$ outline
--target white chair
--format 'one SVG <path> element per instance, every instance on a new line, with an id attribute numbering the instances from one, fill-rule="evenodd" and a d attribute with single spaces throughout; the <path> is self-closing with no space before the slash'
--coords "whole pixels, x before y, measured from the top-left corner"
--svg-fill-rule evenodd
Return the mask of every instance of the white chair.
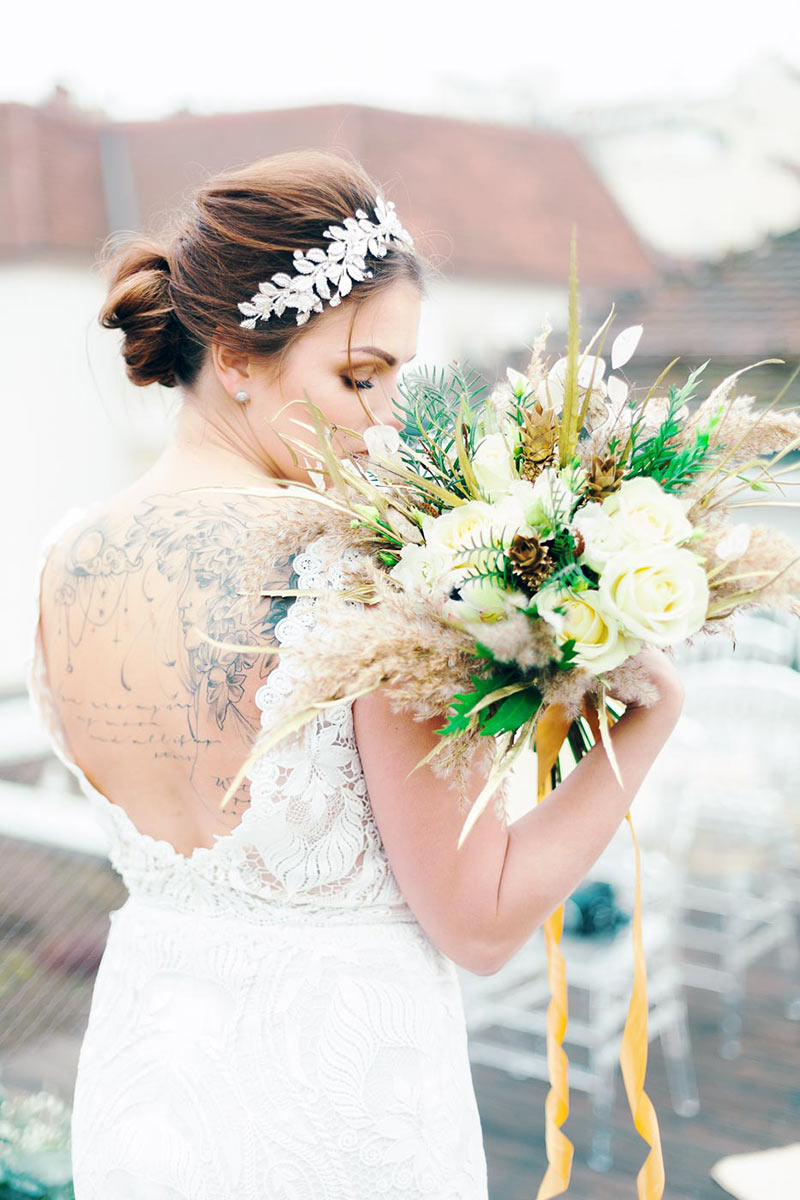
<path id="1" fill-rule="evenodd" d="M 786 666 L 749 659 L 739 661 L 719 660 L 681 664 L 687 694 L 681 717 L 662 753 L 658 778 L 666 807 L 677 803 L 693 812 L 694 835 L 689 849 L 678 931 L 685 984 L 720 992 L 725 1002 L 720 1053 L 728 1059 L 740 1054 L 746 970 L 775 947 L 787 976 L 786 1016 L 800 1019 L 796 917 L 800 894 L 797 770 L 800 760 L 797 731 L 800 726 L 800 673 Z"/>
<path id="2" fill-rule="evenodd" d="M 631 993 L 633 956 L 631 929 L 629 923 L 618 929 L 613 937 L 563 935 L 561 945 L 566 963 L 569 1017 L 564 1047 L 569 1056 L 569 1086 L 590 1093 L 593 1117 L 592 1142 L 586 1161 L 594 1170 L 605 1171 L 612 1166 L 611 1148 L 619 1049 Z M 507 1071 L 513 1078 L 549 1078 L 544 1041 L 549 994 L 543 933 L 539 929 L 497 974 L 479 977 L 459 968 L 468 1034 L 470 1060 Z M 684 994 L 674 935 L 681 881 L 681 853 L 671 860 L 668 853 L 647 850 L 634 811 L 633 815 L 642 856 L 643 940 L 648 972 L 648 1037 L 660 1037 L 674 1111 L 689 1117 L 699 1110 Z M 612 882 L 618 907 L 632 914 L 634 898 L 634 855 L 626 822 L 586 878 Z M 691 832 L 685 824 L 673 821 L 662 849 L 684 842 Z"/>

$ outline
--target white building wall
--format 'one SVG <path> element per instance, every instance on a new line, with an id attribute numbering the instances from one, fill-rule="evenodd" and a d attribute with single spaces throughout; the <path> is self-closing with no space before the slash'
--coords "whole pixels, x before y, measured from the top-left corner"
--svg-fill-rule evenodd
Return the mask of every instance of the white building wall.
<path id="1" fill-rule="evenodd" d="M 565 286 L 559 286 L 479 279 L 437 279 L 429 285 L 429 310 L 423 317 L 417 361 L 425 362 L 427 343 L 440 352 L 434 361 L 441 363 L 455 359 L 473 363 L 496 364 L 499 372 L 509 365 L 501 360 L 510 350 L 521 351 L 532 346 L 547 316 L 553 329 L 566 325 L 568 308 L 567 272 L 565 268 Z"/>
<path id="2" fill-rule="evenodd" d="M 31 585 L 38 544 L 48 528 L 72 506 L 82 506 L 129 483 L 154 457 L 168 430 L 168 410 L 174 402 L 166 388 L 134 388 L 125 377 L 118 332 L 103 330 L 95 319 L 104 294 L 104 282 L 84 264 L 42 260 L 0 264 L 0 354 L 4 427 L 3 450 L 4 469 L 0 475 L 0 560 L 3 564 L 0 598 L 0 690 L 18 687 L 23 677 L 31 618 Z"/>

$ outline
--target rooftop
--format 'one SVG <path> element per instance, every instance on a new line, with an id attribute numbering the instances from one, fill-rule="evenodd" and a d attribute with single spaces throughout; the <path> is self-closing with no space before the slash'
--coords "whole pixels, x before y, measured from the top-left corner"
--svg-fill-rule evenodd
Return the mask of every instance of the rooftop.
<path id="1" fill-rule="evenodd" d="M 647 250 L 575 140 L 563 132 L 350 104 L 331 104 L 263 111 L 206 115 L 182 113 L 156 120 L 117 122 L 95 112 L 82 112 L 63 97 L 36 107 L 15 103 L 0 104 L 0 156 L 8 182 L 0 194 L 0 254 L 15 256 L 50 249 L 96 251 L 107 233 L 117 229 L 158 226 L 208 174 L 291 149 L 323 148 L 355 156 L 396 204 L 401 219 L 428 254 L 456 275 L 566 286 L 572 224 L 577 224 L 583 282 L 590 287 L 643 287 L 657 279 L 659 256 Z"/>

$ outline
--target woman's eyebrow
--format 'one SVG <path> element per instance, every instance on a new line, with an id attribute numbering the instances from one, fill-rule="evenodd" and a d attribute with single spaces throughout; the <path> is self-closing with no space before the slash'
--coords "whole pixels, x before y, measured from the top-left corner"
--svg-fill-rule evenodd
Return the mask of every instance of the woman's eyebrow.
<path id="1" fill-rule="evenodd" d="M 394 366 L 398 360 L 391 353 L 374 346 L 360 346 L 351 348 L 352 351 L 362 351 L 376 355 L 384 359 L 389 366 Z M 411 358 L 416 357 L 413 354 Z"/>
<path id="2" fill-rule="evenodd" d="M 362 351 L 376 355 L 384 359 L 389 366 L 394 366 L 397 360 L 393 355 L 386 351 L 374 346 L 358 346 L 350 348 L 354 351 Z"/>

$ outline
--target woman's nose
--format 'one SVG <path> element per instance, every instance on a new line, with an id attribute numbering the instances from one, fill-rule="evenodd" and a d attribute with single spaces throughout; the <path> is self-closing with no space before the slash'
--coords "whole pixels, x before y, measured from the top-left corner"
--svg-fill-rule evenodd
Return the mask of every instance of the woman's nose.
<path id="1" fill-rule="evenodd" d="M 401 432 L 404 427 L 404 423 L 396 414 L 394 404 L 391 397 L 387 397 L 385 401 L 376 412 L 377 423 L 388 425 Z"/>
<path id="2" fill-rule="evenodd" d="M 373 424 L 390 426 L 400 432 L 405 428 L 405 421 L 398 416 L 396 411 L 401 405 L 401 400 L 395 389 L 389 386 L 385 385 L 378 390 L 378 394 L 369 398 L 369 412 L 373 420 Z"/>
<path id="3" fill-rule="evenodd" d="M 393 428 L 399 433 L 401 433 L 405 427 L 403 422 L 399 421 L 393 417 L 378 417 L 371 428 L 375 428 L 379 426 L 387 426 Z"/>

